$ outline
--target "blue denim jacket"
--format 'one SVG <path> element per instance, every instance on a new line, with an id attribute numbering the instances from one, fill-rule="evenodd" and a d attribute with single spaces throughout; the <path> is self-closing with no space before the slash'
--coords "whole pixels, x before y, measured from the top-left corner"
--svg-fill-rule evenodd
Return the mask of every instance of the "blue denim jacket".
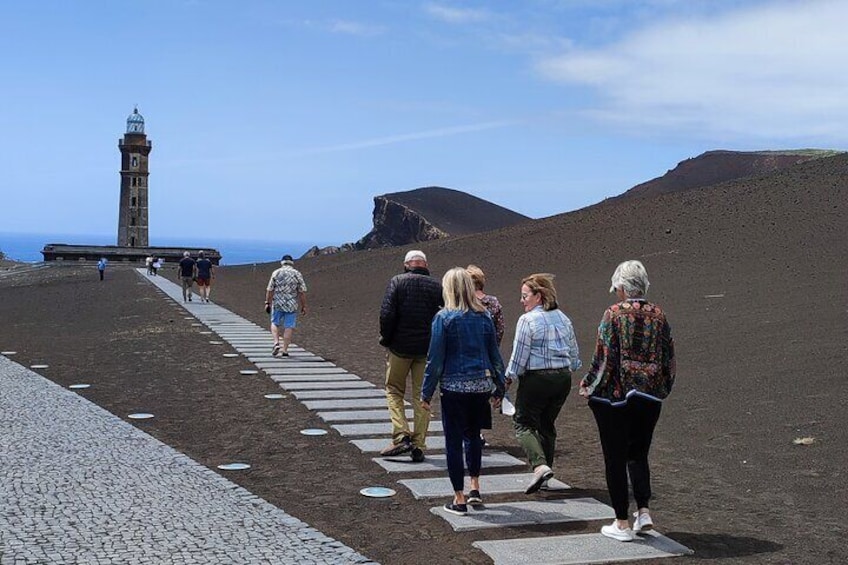
<path id="1" fill-rule="evenodd" d="M 432 322 L 430 342 L 421 395 L 422 400 L 429 402 L 439 384 L 443 390 L 465 393 L 485 393 L 494 391 L 494 396 L 502 398 L 505 388 L 504 365 L 497 343 L 495 328 L 489 312 L 481 312 L 443 309 L 437 313 Z"/>

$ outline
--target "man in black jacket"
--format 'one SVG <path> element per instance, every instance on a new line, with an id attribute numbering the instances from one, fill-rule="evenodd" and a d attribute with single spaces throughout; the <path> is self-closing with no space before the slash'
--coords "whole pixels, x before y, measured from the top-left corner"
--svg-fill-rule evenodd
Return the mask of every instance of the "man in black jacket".
<path id="1" fill-rule="evenodd" d="M 424 461 L 425 440 L 429 425 L 430 413 L 419 404 L 433 317 L 443 305 L 441 282 L 430 276 L 426 255 L 420 249 L 407 252 L 404 261 L 404 273 L 393 277 L 388 284 L 382 303 L 380 315 L 380 344 L 387 348 L 386 394 L 392 425 L 393 443 L 380 453 L 384 456 L 394 456 L 409 452 L 414 462 Z M 406 390 L 407 378 L 411 373 L 412 401 L 414 412 L 414 430 L 411 434 L 405 414 L 404 398 Z"/>

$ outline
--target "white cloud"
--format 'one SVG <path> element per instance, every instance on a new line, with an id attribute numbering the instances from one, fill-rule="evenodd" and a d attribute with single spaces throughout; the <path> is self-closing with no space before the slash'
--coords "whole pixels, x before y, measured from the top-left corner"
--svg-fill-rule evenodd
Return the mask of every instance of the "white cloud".
<path id="1" fill-rule="evenodd" d="M 459 24 L 480 22 L 488 20 L 491 16 L 489 12 L 478 9 L 456 8 L 443 4 L 429 3 L 424 5 L 424 11 L 430 16 L 442 21 L 453 24 Z"/>
<path id="2" fill-rule="evenodd" d="M 482 123 L 448 127 L 370 139 L 343 144 L 312 149 L 304 152 L 306 154 L 324 153 L 354 150 L 372 147 L 388 145 L 404 142 L 426 139 L 444 137 L 505 127 L 516 125 L 521 122 L 510 120 L 501 120 Z"/>
<path id="3" fill-rule="evenodd" d="M 334 33 L 339 33 L 357 36 L 368 37 L 379 35 L 385 31 L 382 26 L 373 25 L 347 20 L 334 20 L 328 24 L 329 30 Z"/>
<path id="4" fill-rule="evenodd" d="M 536 69 L 551 80 L 589 87 L 597 94 L 596 102 L 586 112 L 597 119 L 639 129 L 656 128 L 680 132 L 767 139 L 820 139 L 825 143 L 848 142 L 848 74 L 844 73 L 848 39 L 843 26 L 848 19 L 848 3 L 840 0 L 777 1 L 751 9 L 728 12 L 710 18 L 666 20 L 634 32 L 611 45 L 593 50 L 576 50 L 540 61 Z"/>

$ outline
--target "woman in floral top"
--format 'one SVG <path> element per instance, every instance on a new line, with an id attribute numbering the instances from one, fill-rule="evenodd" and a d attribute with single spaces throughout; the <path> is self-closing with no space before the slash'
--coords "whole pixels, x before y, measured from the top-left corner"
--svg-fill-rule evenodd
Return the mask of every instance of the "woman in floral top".
<path id="1" fill-rule="evenodd" d="M 579 394 L 588 399 L 597 424 L 604 455 L 607 486 L 616 516 L 612 524 L 601 529 L 603 535 L 621 541 L 633 541 L 635 532 L 652 530 L 653 524 L 648 508 L 651 492 L 648 456 L 654 429 L 659 418 L 663 399 L 670 393 L 675 379 L 674 346 L 670 328 L 662 308 L 645 300 L 649 284 L 645 268 L 640 261 L 625 261 L 619 265 L 612 276 L 610 292 L 615 292 L 620 301 L 605 311 L 599 327 L 597 343 L 590 369 L 580 383 Z M 631 529 L 629 521 L 628 473 L 638 509 Z"/>
<path id="2" fill-rule="evenodd" d="M 496 297 L 485 293 L 484 290 L 486 279 L 485 275 L 481 268 L 473 264 L 467 266 L 466 270 L 472 279 L 477 297 L 490 313 L 495 327 L 498 347 L 500 345 L 504 335 L 505 327 L 503 314 L 501 305 Z"/>

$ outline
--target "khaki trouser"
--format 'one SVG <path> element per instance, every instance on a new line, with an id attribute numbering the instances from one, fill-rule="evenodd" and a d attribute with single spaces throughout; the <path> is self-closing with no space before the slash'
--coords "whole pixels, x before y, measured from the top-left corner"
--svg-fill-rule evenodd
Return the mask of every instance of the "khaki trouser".
<path id="1" fill-rule="evenodd" d="M 393 443 L 400 443 L 405 436 L 410 437 L 414 447 L 424 450 L 425 446 L 425 440 L 429 425 L 430 413 L 421 406 L 420 399 L 426 361 L 426 356 L 418 357 L 401 357 L 389 351 L 387 357 L 386 386 L 386 392 L 388 407 L 392 424 Z M 405 414 L 404 400 L 406 389 L 407 377 L 411 373 L 412 389 L 411 394 L 414 413 L 414 430 L 411 434 Z"/>

